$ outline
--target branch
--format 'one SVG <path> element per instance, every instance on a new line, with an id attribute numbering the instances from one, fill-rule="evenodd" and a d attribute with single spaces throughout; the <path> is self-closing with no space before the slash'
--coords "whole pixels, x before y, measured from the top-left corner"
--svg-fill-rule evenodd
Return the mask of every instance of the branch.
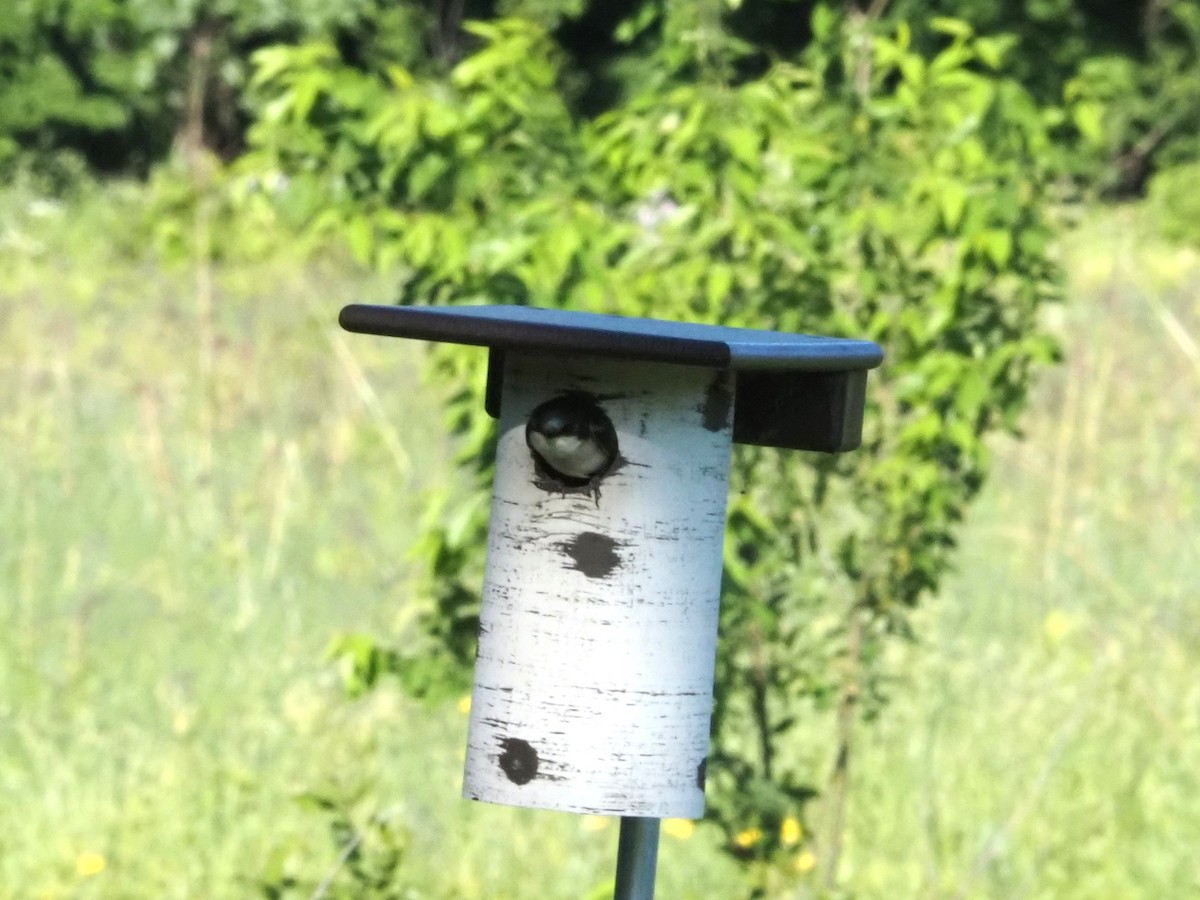
<path id="1" fill-rule="evenodd" d="M 327 895 L 333 879 L 337 873 L 346 863 L 362 843 L 363 837 L 362 832 L 356 830 L 354 836 L 346 842 L 338 856 L 312 894 L 309 900 L 321 900 Z"/>
<path id="2" fill-rule="evenodd" d="M 756 728 L 758 733 L 760 756 L 764 777 L 769 780 L 773 778 L 773 749 L 770 717 L 767 705 L 767 686 L 769 679 L 769 673 L 763 659 L 762 649 L 763 644 L 756 630 L 756 655 L 751 686 L 751 705 Z"/>
<path id="3" fill-rule="evenodd" d="M 832 891 L 836 884 L 845 827 L 849 788 L 849 773 L 858 703 L 861 687 L 861 658 L 864 633 L 863 608 L 856 604 L 849 613 L 849 643 L 846 675 L 844 687 L 837 712 L 838 749 L 827 793 L 828 816 L 826 857 L 824 869 L 824 882 L 826 890 Z"/>

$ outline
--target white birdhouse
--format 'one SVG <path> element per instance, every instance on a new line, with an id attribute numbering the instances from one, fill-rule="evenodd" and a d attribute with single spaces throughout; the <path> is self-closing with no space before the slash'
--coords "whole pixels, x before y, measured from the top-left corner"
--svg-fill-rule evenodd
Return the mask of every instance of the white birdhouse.
<path id="1" fill-rule="evenodd" d="M 342 311 L 341 324 L 351 331 L 489 346 L 491 352 L 487 406 L 500 425 L 463 789 L 468 798 L 512 805 L 628 817 L 700 817 L 703 812 L 715 658 L 729 459 L 733 441 L 834 452 L 859 444 L 866 371 L 880 362 L 881 350 L 869 342 L 516 307 L 430 308 L 351 306 Z"/>

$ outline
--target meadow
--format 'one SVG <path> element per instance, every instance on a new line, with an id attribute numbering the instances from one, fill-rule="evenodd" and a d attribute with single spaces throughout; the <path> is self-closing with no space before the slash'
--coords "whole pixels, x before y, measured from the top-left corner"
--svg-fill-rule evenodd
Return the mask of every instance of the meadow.
<path id="1" fill-rule="evenodd" d="M 137 202 L 114 187 L 63 206 L 15 190 L 0 198 L 0 898 L 201 898 L 359 896 L 368 878 L 390 885 L 368 896 L 400 898 L 604 897 L 609 889 L 617 832 L 612 820 L 474 805 L 457 797 L 466 719 L 460 706 L 421 707 L 389 685 L 350 701 L 324 651 L 334 633 L 366 631 L 400 644 L 413 638 L 413 537 L 432 496 L 457 489 L 436 386 L 422 379 L 419 345 L 341 334 L 335 313 L 346 301 L 388 301 L 392 287 L 332 251 L 301 254 L 283 238 L 270 253 L 169 259 L 131 213 Z M 1140 208 L 1096 212 L 1063 242 L 1069 297 L 1052 315 L 1066 358 L 1039 386 L 1023 437 L 995 443 L 993 474 L 964 531 L 957 572 L 917 616 L 919 642 L 892 650 L 893 700 L 882 718 L 861 728 L 843 865 L 845 895 L 860 898 L 1186 898 L 1200 895 L 1200 620 L 1194 613 L 1200 594 L 1200 254 L 1155 240 Z M 740 897 L 738 874 L 710 829 L 675 824 L 663 839 L 660 897 Z"/>

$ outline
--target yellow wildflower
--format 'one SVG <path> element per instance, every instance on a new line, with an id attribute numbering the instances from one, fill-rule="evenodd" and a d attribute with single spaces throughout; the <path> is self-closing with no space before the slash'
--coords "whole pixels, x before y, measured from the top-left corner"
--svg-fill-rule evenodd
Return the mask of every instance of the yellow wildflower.
<path id="1" fill-rule="evenodd" d="M 458 712 L 465 715 L 469 713 L 471 708 L 471 695 L 468 694 L 461 697 L 458 701 L 456 705 Z"/>
<path id="2" fill-rule="evenodd" d="M 85 851 L 77 857 L 75 866 L 77 874 L 82 878 L 92 877 L 99 874 L 105 870 L 107 863 L 103 855 L 94 851 Z"/>
<path id="3" fill-rule="evenodd" d="M 1051 644 L 1059 644 L 1072 629 L 1073 625 L 1070 617 L 1063 611 L 1059 609 L 1054 609 L 1047 614 L 1043 623 L 1044 634 Z"/>
<path id="4" fill-rule="evenodd" d="M 584 831 L 596 832 L 606 829 L 610 824 L 610 818 L 605 816 L 597 815 L 583 815 L 581 822 L 581 826 Z"/>
<path id="5" fill-rule="evenodd" d="M 788 816 L 783 819 L 780 828 L 780 840 L 783 846 L 792 846 L 800 842 L 803 836 L 803 830 L 801 824 L 795 817 Z"/>
<path id="6" fill-rule="evenodd" d="M 793 862 L 793 868 L 799 873 L 803 874 L 808 872 L 815 868 L 816 864 L 816 858 L 813 852 L 809 849 L 805 849 L 796 856 Z"/>
<path id="7" fill-rule="evenodd" d="M 742 831 L 733 837 L 733 843 L 740 848 L 747 849 L 754 846 L 762 840 L 763 836 L 763 832 L 758 827 L 753 827 Z"/>
<path id="8" fill-rule="evenodd" d="M 662 831 L 669 836 L 677 839 L 684 840 L 691 838 L 695 832 L 696 828 L 695 824 L 691 819 L 675 818 L 667 818 L 662 821 Z"/>

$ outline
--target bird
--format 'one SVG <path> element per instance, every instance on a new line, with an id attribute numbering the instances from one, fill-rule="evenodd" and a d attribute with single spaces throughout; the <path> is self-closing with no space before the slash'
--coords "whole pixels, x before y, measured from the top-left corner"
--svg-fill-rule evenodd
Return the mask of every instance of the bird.
<path id="1" fill-rule="evenodd" d="M 588 486 L 598 494 L 597 483 L 612 467 L 618 456 L 618 442 L 615 428 L 607 415 L 591 395 L 573 390 L 538 405 L 530 414 L 525 431 L 526 442 L 541 472 L 563 485 L 574 487 Z"/>

